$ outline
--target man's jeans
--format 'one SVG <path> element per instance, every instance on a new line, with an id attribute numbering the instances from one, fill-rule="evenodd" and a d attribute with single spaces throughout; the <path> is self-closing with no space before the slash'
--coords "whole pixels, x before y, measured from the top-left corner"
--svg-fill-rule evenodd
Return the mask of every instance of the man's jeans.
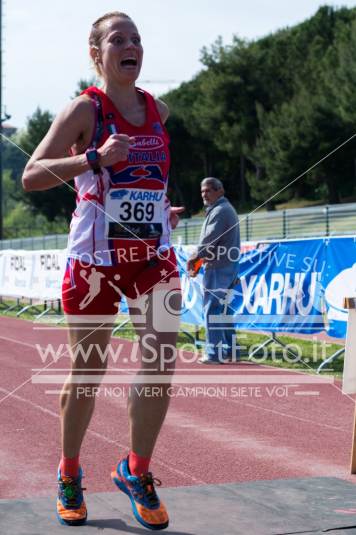
<path id="1" fill-rule="evenodd" d="M 206 333 L 206 355 L 211 359 L 215 359 L 232 358 L 238 360 L 239 356 L 239 349 L 237 345 L 234 323 L 230 321 L 233 315 L 233 311 L 230 305 L 234 295 L 234 286 L 238 273 L 238 267 L 235 263 L 228 266 L 214 269 L 206 269 L 203 278 L 204 294 L 203 306 L 204 310 Z M 227 320 L 225 323 L 224 318 Z"/>

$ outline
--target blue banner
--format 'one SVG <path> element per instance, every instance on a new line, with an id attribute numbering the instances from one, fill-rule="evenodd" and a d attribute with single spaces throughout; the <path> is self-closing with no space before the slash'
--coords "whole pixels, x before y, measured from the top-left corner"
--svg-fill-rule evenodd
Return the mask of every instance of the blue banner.
<path id="1" fill-rule="evenodd" d="M 241 255 L 240 263 L 240 283 L 232 288 L 218 290 L 225 290 L 224 304 L 226 312 L 233 310 L 229 317 L 237 329 L 313 334 L 325 330 L 331 337 L 344 338 L 346 334 L 347 311 L 343 307 L 343 297 L 356 297 L 356 237 L 343 237 L 341 238 L 322 238 L 259 244 L 256 248 Z M 190 278 L 186 273 L 186 262 L 189 252 L 185 246 L 176 247 L 183 292 L 182 322 L 198 325 L 202 325 L 204 321 L 202 310 L 203 281 L 202 272 L 195 278 Z M 221 321 L 227 322 L 225 317 Z"/>

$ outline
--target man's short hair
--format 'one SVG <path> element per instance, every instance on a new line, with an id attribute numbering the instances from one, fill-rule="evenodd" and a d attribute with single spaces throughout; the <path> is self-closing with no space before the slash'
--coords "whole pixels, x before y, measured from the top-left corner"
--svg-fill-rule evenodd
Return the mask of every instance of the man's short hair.
<path id="1" fill-rule="evenodd" d="M 224 190 L 224 187 L 222 182 L 220 179 L 213 177 L 206 177 L 208 178 L 204 178 L 201 182 L 201 186 L 204 184 L 206 184 L 210 186 L 216 191 L 220 190 L 220 189 Z"/>

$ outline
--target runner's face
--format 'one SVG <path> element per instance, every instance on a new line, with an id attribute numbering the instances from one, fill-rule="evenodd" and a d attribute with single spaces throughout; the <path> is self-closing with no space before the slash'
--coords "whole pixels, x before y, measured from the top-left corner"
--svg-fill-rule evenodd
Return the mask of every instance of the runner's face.
<path id="1" fill-rule="evenodd" d="M 221 189 L 217 190 L 214 190 L 211 185 L 202 185 L 201 188 L 201 194 L 203 201 L 204 206 L 208 206 L 214 204 L 214 203 L 218 198 L 222 196 L 223 193 Z"/>
<path id="2" fill-rule="evenodd" d="M 116 80 L 125 83 L 134 83 L 138 77 L 142 66 L 143 52 L 140 36 L 136 27 L 131 20 L 120 18 L 116 18 L 106 21 L 106 30 L 100 46 L 101 68 L 103 76 L 107 81 Z"/>

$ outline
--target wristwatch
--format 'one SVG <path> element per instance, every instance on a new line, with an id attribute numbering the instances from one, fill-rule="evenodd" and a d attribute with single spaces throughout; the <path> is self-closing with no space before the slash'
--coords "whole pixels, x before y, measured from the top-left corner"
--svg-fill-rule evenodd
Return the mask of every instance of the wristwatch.
<path id="1" fill-rule="evenodd" d="M 100 161 L 100 156 L 96 148 L 90 148 L 85 151 L 87 161 L 94 173 L 94 174 L 98 174 L 101 172 Z"/>

